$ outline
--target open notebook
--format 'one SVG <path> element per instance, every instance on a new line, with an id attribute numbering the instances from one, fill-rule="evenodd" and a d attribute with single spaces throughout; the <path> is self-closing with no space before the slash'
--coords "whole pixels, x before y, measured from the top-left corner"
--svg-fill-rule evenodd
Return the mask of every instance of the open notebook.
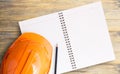
<path id="1" fill-rule="evenodd" d="M 27 32 L 34 32 L 39 34 L 43 36 L 47 39 L 48 39 L 51 44 L 53 44 L 52 45 L 54 49 L 57 42 L 58 44 L 58 59 L 57 74 L 59 74 L 70 71 L 83 68 L 86 67 L 113 60 L 115 59 L 109 35 L 108 30 L 105 19 L 103 9 L 100 1 L 95 3 L 90 4 L 83 6 L 74 8 L 62 11 L 47 15 L 34 18 L 19 22 L 21 31 L 22 33 Z M 50 69 L 50 74 L 54 74 L 53 69 L 54 71 L 54 61 L 53 62 L 52 60 L 51 71 Z M 53 60 L 54 60 L 54 56 L 53 55 Z"/>

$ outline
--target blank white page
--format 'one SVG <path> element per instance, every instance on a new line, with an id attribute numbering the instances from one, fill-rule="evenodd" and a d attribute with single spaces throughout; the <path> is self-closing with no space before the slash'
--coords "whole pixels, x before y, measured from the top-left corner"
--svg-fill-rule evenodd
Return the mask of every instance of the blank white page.
<path id="1" fill-rule="evenodd" d="M 69 36 L 72 49 L 73 52 L 76 65 L 77 68 L 75 69 L 78 69 L 101 63 L 113 60 L 115 59 L 112 46 L 109 35 L 107 25 L 106 23 L 104 14 L 103 9 L 101 3 L 102 2 L 98 2 L 96 3 L 95 3 L 72 9 L 68 10 L 62 12 L 64 17 L 65 23 L 67 27 L 68 34 Z M 66 71 L 65 69 L 64 71 Z"/>

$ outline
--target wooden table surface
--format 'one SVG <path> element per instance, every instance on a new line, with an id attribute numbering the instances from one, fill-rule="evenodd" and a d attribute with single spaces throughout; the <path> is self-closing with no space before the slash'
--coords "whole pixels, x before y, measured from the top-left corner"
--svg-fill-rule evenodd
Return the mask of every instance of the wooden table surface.
<path id="1" fill-rule="evenodd" d="M 55 12 L 62 10 L 71 8 L 84 5 L 87 4 L 98 1 L 99 0 L 0 0 L 0 61 L 1 61 L 4 54 L 7 49 L 16 38 L 21 34 L 20 31 L 18 24 L 18 21 L 20 21 L 31 18 L 36 17 L 47 14 Z M 102 2 L 108 26 L 110 35 L 112 42 L 116 58 L 116 60 L 111 62 L 104 63 L 99 65 L 97 65 L 90 67 L 78 70 L 72 72 L 66 73 L 64 74 L 120 74 L 120 0 L 102 0 Z"/>

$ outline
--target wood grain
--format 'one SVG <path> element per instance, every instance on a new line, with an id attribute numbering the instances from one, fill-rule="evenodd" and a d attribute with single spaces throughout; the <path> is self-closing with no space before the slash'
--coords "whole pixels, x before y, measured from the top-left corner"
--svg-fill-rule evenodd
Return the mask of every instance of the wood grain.
<path id="1" fill-rule="evenodd" d="M 75 7 L 80 6 L 94 2 L 99 1 L 97 0 L 0 0 L 0 61 L 1 61 L 4 54 L 7 49 L 14 41 L 20 34 L 20 30 L 19 28 L 18 21 L 21 21 L 27 19 L 44 15 L 55 12 Z M 104 63 L 99 65 L 97 65 L 90 67 L 78 70 L 72 72 L 66 73 L 64 74 L 120 74 L 120 0 L 102 0 L 103 7 L 105 14 L 106 19 L 108 26 L 109 31 L 113 46 L 116 58 L 116 60 L 111 62 Z"/>

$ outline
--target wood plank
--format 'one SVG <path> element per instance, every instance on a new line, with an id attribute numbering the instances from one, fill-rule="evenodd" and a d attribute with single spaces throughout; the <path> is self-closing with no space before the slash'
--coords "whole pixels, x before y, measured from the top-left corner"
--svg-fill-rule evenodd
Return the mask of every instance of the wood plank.
<path id="1" fill-rule="evenodd" d="M 0 31 L 20 31 L 18 23 L 18 21 L 0 21 Z"/>
<path id="2" fill-rule="evenodd" d="M 60 1 L 42 2 L 44 3 L 35 1 L 33 2 L 14 2 L 16 3 L 11 2 L 7 3 L 8 2 L 0 2 L 0 9 L 1 7 L 0 13 L 2 13 L 2 15 L 0 15 L 0 20 L 17 20 L 17 21 L 26 19 L 39 16 L 55 12 L 66 9 L 72 8 L 77 6 L 81 6 L 89 3 L 95 2 L 98 0 L 94 0 L 88 1 L 89 0 L 83 1 L 79 1 L 79 2 L 75 0 L 69 1 L 65 0 L 65 2 L 63 1 L 64 2 Z M 110 1 L 106 0 L 108 1 L 103 0 L 103 6 L 105 13 L 106 19 L 120 19 L 120 17 L 117 16 L 120 16 L 119 12 L 120 12 L 119 2 L 111 0 Z"/>
<path id="3" fill-rule="evenodd" d="M 108 27 L 109 31 L 120 31 L 120 20 L 106 20 Z"/>

